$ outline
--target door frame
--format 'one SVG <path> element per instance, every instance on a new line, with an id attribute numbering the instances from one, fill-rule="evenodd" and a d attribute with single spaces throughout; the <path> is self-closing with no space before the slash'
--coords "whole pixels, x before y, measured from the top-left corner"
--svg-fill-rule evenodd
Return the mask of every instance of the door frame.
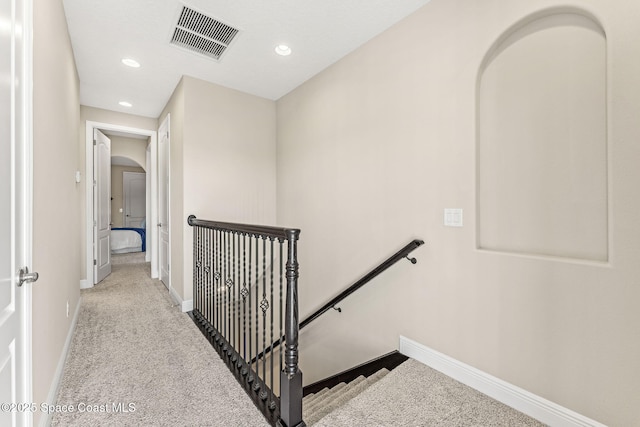
<path id="1" fill-rule="evenodd" d="M 168 230 L 167 235 L 167 243 L 168 247 L 166 256 L 168 265 L 169 265 L 167 283 L 164 283 L 170 293 L 175 294 L 172 285 L 170 266 L 171 264 L 171 241 L 172 237 L 171 228 L 171 147 L 171 115 L 169 112 L 159 124 L 158 133 L 162 131 L 166 132 L 167 142 L 165 165 L 169 179 L 166 191 L 164 202 L 166 206 L 162 207 L 167 211 L 166 226 Z M 158 236 L 157 245 L 158 267 L 158 277 L 162 282 L 162 276 L 160 262 L 161 256 L 160 252 L 162 243 L 160 236 L 160 229 L 159 225 L 156 229 Z M 158 170 L 158 193 L 157 203 L 158 209 L 157 223 L 160 224 L 159 212 L 161 208 L 160 205 L 160 171 Z M 160 152 L 157 150 L 157 168 L 160 169 Z M 160 143 L 158 140 L 158 150 L 160 149 Z"/>
<path id="2" fill-rule="evenodd" d="M 148 212 L 148 219 L 147 249 L 151 251 L 151 278 L 158 278 L 158 232 L 156 227 L 149 227 L 149 224 L 156 224 L 158 217 L 157 208 L 158 204 L 157 169 L 157 131 L 87 120 L 85 126 L 85 205 L 86 219 L 85 223 L 86 231 L 86 277 L 80 283 L 80 288 L 93 288 L 93 263 L 94 255 L 93 251 L 94 239 L 93 235 L 94 219 L 93 193 L 94 189 L 93 181 L 94 171 L 93 162 L 94 148 L 93 141 L 93 129 L 112 131 L 148 136 L 150 140 L 150 164 L 147 164 L 147 178 L 150 184 L 151 191 L 147 196 L 150 200 L 150 212 Z"/>

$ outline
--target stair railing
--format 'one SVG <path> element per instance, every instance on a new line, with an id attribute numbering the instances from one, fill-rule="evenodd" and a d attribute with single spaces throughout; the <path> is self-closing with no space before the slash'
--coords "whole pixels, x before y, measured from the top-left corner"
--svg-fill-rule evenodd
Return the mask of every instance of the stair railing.
<path id="1" fill-rule="evenodd" d="M 413 264 L 417 263 L 416 258 L 409 257 L 409 254 L 418 247 L 424 244 L 424 240 L 414 239 L 394 254 L 382 262 L 349 287 L 344 290 L 310 315 L 300 322 L 299 329 L 302 329 L 331 309 L 341 312 L 341 308 L 337 307 L 339 303 L 358 290 L 382 273 L 398 262 L 403 259 L 407 259 Z M 277 347 L 282 340 L 282 337 L 273 342 L 273 346 L 266 347 L 264 351 L 256 355 L 254 359 L 257 360 L 268 354 L 272 348 Z"/>
<path id="2" fill-rule="evenodd" d="M 305 425 L 302 419 L 302 373 L 298 367 L 298 288 L 299 266 L 297 258 L 297 246 L 300 230 L 296 229 L 200 220 L 191 214 L 187 223 L 193 227 L 193 295 L 194 307 L 190 314 L 194 321 L 216 350 L 256 405 L 271 424 L 286 427 L 301 427 Z M 271 353 L 271 357 L 254 357 Z M 277 336 L 285 339 L 273 340 Z"/>
<path id="3" fill-rule="evenodd" d="M 374 268 L 360 279 L 350 286 L 310 315 L 300 322 L 300 329 L 305 327 L 330 309 L 334 309 L 341 312 L 340 308 L 335 306 L 342 301 L 399 261 L 406 258 L 413 264 L 417 263 L 416 258 L 409 258 L 408 255 L 415 249 L 424 244 L 424 240 L 414 239 L 393 255 Z"/>

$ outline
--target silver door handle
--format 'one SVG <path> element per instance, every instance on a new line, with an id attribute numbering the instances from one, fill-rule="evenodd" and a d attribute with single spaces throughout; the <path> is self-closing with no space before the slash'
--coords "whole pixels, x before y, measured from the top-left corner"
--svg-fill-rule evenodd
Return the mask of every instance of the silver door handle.
<path id="1" fill-rule="evenodd" d="M 20 287 L 26 282 L 28 283 L 32 283 L 38 280 L 39 276 L 40 275 L 36 272 L 29 273 L 29 271 L 28 267 L 24 267 L 19 270 L 18 275 L 18 281 L 17 286 Z"/>
<path id="2" fill-rule="evenodd" d="M 158 223 L 158 227 L 162 227 L 162 223 Z"/>

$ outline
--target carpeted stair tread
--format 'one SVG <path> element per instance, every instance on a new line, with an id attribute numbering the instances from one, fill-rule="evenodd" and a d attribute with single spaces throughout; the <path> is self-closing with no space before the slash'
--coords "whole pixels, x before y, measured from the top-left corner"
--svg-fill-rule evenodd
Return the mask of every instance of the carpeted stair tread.
<path id="1" fill-rule="evenodd" d="M 326 399 L 330 398 L 333 394 L 338 392 L 344 388 L 347 387 L 347 383 L 342 382 L 322 393 L 323 389 L 320 393 L 319 392 L 316 398 L 310 404 L 306 405 L 306 409 L 310 415 L 319 405 L 323 405 Z M 303 399 L 303 420 L 304 418 L 305 408 L 305 404 Z"/>
<path id="2" fill-rule="evenodd" d="M 330 388 L 326 387 L 316 393 L 307 395 L 303 399 L 303 407 L 311 405 L 315 401 L 318 399 L 321 399 L 323 395 L 330 392 Z"/>
<path id="3" fill-rule="evenodd" d="M 308 403 L 303 400 L 303 419 L 308 423 L 306 420 L 315 412 L 322 409 L 324 407 L 336 396 L 347 391 L 358 384 L 366 380 L 365 376 L 361 376 L 348 383 L 343 383 L 337 384 L 341 387 L 336 386 L 330 389 L 320 397 L 315 399 Z"/>
<path id="4" fill-rule="evenodd" d="M 303 407 L 310 407 L 313 405 L 319 400 L 323 399 L 326 395 L 331 393 L 331 389 L 327 387 L 312 395 L 308 396 L 303 399 Z M 344 383 L 340 383 L 333 388 L 335 388 L 339 386 L 342 386 L 340 387 L 347 385 Z"/>
<path id="5" fill-rule="evenodd" d="M 316 400 L 314 405 L 306 409 L 303 408 L 303 418 L 309 426 L 314 424 L 325 416 L 343 405 L 361 393 L 374 383 L 386 375 L 389 371 L 383 368 L 375 373 L 368 377 L 360 376 L 336 391 L 332 389 L 330 393 L 325 394 L 325 397 L 319 400 Z"/>

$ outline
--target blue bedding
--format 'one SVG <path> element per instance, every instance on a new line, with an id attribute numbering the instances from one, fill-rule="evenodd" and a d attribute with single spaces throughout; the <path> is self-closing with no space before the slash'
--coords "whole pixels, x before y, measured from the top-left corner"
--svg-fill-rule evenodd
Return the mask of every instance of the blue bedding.
<path id="1" fill-rule="evenodd" d="M 146 252 L 146 230 L 142 228 L 112 228 L 112 230 L 129 230 L 134 231 L 140 234 L 142 241 L 142 252 Z"/>

